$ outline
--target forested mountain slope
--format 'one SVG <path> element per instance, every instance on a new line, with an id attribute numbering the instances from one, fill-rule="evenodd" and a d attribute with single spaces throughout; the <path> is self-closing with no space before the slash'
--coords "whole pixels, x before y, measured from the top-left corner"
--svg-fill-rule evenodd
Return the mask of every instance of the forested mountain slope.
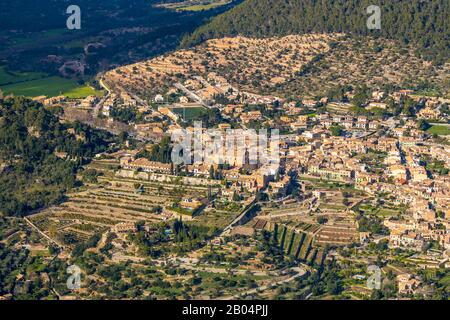
<path id="1" fill-rule="evenodd" d="M 110 134 L 93 129 L 80 123 L 68 124 L 61 124 L 55 115 L 40 104 L 24 98 L 8 98 L 0 102 L 0 213 L 19 216 L 27 213 L 32 210 L 55 203 L 63 199 L 64 193 L 75 185 L 75 174 L 81 164 L 99 152 L 105 151 L 113 138 Z"/>
<path id="2" fill-rule="evenodd" d="M 450 2 L 446 0 L 300 0 L 247 0 L 241 4 L 227 12 L 214 18 L 211 22 L 197 29 L 192 35 L 185 37 L 182 45 L 187 46 L 199 43 L 207 39 L 226 36 L 241 35 L 252 37 L 282 36 L 291 34 L 343 32 L 358 35 L 370 35 L 400 40 L 404 43 L 413 43 L 417 48 L 417 53 L 425 58 L 440 63 L 447 62 L 450 57 Z M 381 9 L 381 30 L 369 30 L 366 23 L 369 16 L 365 10 L 371 5 L 378 5 Z"/>

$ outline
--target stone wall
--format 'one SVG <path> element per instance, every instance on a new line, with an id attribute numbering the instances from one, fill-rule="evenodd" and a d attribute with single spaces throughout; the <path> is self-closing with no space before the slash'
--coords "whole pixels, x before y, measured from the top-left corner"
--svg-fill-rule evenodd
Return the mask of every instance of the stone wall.
<path id="1" fill-rule="evenodd" d="M 162 183 L 180 183 L 185 185 L 200 186 L 213 186 L 222 184 L 220 180 L 212 180 L 203 178 L 193 177 L 181 177 L 169 175 L 162 174 L 141 172 L 137 172 L 130 170 L 121 169 L 116 173 L 116 177 L 122 178 L 135 179 L 145 181 L 157 182 Z"/>

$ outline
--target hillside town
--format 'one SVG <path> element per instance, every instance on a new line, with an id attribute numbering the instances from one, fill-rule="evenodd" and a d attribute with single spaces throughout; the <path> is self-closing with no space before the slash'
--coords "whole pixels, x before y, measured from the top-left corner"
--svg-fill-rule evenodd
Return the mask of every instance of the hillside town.
<path id="1" fill-rule="evenodd" d="M 142 219 L 150 233 L 154 221 L 186 221 L 216 225 L 221 232 L 205 241 L 225 250 L 232 239 L 270 232 L 284 256 L 301 265 L 305 273 L 332 260 L 342 267 L 353 261 L 346 282 L 345 294 L 353 298 L 373 297 L 373 289 L 364 284 L 369 275 L 366 266 L 377 265 L 387 279 L 383 291 L 384 297 L 429 297 L 436 293 L 421 273 L 450 267 L 450 188 L 449 99 L 404 89 L 387 90 L 364 87 L 346 88 L 339 98 L 331 96 L 305 96 L 302 100 L 257 94 L 243 90 L 214 71 L 204 76 L 198 75 L 166 83 L 161 91 L 150 98 L 128 91 L 109 78 L 100 80 L 109 93 L 102 98 L 89 97 L 81 101 L 59 97 L 41 100 L 44 104 L 63 108 L 66 115 L 72 110 L 83 110 L 89 115 L 86 119 L 104 129 L 113 130 L 119 122 L 127 127 L 126 143 L 113 153 L 99 153 L 91 167 L 95 168 L 104 196 L 100 197 L 99 191 L 89 190 L 73 196 L 81 200 L 96 199 L 104 210 L 96 206 L 95 215 L 106 218 L 100 210 L 117 211 L 111 201 L 104 197 L 133 199 L 133 209 L 122 205 L 115 215 L 118 220 L 111 230 L 101 228 L 102 232 L 119 234 L 120 241 L 112 241 L 113 260 L 141 259 L 129 250 L 131 234 L 138 232 L 135 224 Z M 70 200 L 71 215 L 66 216 L 64 207 L 51 208 L 66 218 L 74 215 L 81 219 L 87 214 L 74 200 Z M 37 226 L 50 217 L 45 211 L 29 218 Z M 199 251 L 187 253 L 185 268 L 198 259 Z M 264 267 L 279 273 L 274 265 Z M 251 272 L 266 272 L 256 268 Z M 163 195 L 163 202 L 155 200 Z M 55 239 L 63 247 L 68 246 Z M 138 211 L 136 218 L 130 219 Z"/>
<path id="2" fill-rule="evenodd" d="M 119 305 L 139 299 L 143 307 L 172 318 L 272 318 L 309 307 L 307 301 L 337 301 L 330 310 L 335 318 L 341 307 L 345 316 L 350 314 L 347 301 L 410 301 L 401 314 L 415 314 L 414 301 L 450 301 L 450 0 L 405 0 L 372 2 L 363 0 L 184 0 L 38 1 L 12 1 L 0 3 L 0 222 L 0 305 L 13 304 L 20 300 L 64 300 L 117 301 L 108 308 L 131 314 Z"/>

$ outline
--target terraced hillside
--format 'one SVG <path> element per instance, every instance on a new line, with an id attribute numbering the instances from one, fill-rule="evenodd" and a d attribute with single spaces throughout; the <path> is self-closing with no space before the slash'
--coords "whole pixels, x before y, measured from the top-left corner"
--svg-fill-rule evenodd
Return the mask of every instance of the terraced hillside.
<path id="1" fill-rule="evenodd" d="M 313 236 L 308 233 L 295 231 L 295 230 L 284 225 L 273 223 L 266 223 L 265 229 L 272 232 L 272 235 L 279 247 L 285 255 L 304 262 L 311 264 L 321 265 L 325 257 L 325 249 L 322 247 L 315 247 L 313 244 Z"/>
<path id="2" fill-rule="evenodd" d="M 96 182 L 85 182 L 83 189 L 68 195 L 68 199 L 63 203 L 49 208 L 28 217 L 30 222 L 48 237 L 61 246 L 72 247 L 78 243 L 84 242 L 96 234 L 101 234 L 107 231 L 119 223 L 134 223 L 144 221 L 150 224 L 157 224 L 168 220 L 175 219 L 179 216 L 173 213 L 173 204 L 178 203 L 184 198 L 206 199 L 208 194 L 208 187 L 201 185 L 185 185 L 176 179 L 172 182 L 150 181 L 116 176 L 119 162 L 113 159 L 102 159 L 91 162 L 86 168 L 97 172 Z M 192 224 L 220 229 L 229 224 L 239 213 L 233 211 L 228 207 L 219 208 L 222 198 L 216 197 L 216 208 L 208 207 L 202 211 L 201 215 L 192 220 Z M 82 171 L 79 178 L 83 177 Z"/>
<path id="3" fill-rule="evenodd" d="M 105 80 L 112 89 L 123 90 L 137 94 L 144 98 L 153 98 L 154 94 L 161 93 L 174 83 L 189 77 L 199 75 L 206 76 L 211 72 L 216 72 L 223 76 L 234 85 L 250 91 L 257 90 L 261 87 L 272 88 L 291 79 L 294 74 L 301 71 L 302 67 L 313 60 L 317 55 L 322 54 L 330 50 L 329 42 L 336 40 L 339 35 L 307 35 L 303 36 L 290 36 L 281 38 L 255 39 L 241 37 L 217 39 L 211 40 L 197 47 L 186 50 L 181 50 L 143 62 L 119 68 L 109 72 L 105 76 Z"/>
<path id="4" fill-rule="evenodd" d="M 143 221 L 154 222 L 159 222 L 163 220 L 162 216 L 157 214 L 156 206 L 163 205 L 163 198 L 137 194 L 132 191 L 118 188 L 109 187 L 107 188 L 100 188 L 79 193 L 70 196 L 68 201 L 60 205 L 47 209 L 40 213 L 29 217 L 29 220 L 47 235 L 61 244 L 71 246 L 81 241 L 85 241 L 93 235 L 97 233 L 103 233 L 118 223 Z"/>
<path id="5" fill-rule="evenodd" d="M 315 237 L 314 242 L 317 245 L 332 245 L 336 246 L 347 245 L 359 241 L 359 236 L 355 224 L 350 222 L 349 223 L 341 222 L 330 225 L 327 225 L 322 228 Z"/>
<path id="6" fill-rule="evenodd" d="M 224 78 L 235 87 L 249 92 L 287 97 L 322 96 L 339 85 L 359 85 L 364 83 L 375 88 L 390 85 L 412 88 L 425 81 L 446 93 L 450 87 L 450 64 L 436 66 L 419 58 L 415 54 L 416 47 L 401 45 L 398 41 L 350 37 L 340 34 L 309 34 L 307 35 L 294 35 L 278 38 L 257 39 L 241 37 L 216 39 L 209 40 L 193 48 L 179 51 L 147 61 L 119 68 L 107 73 L 105 79 L 109 86 L 119 91 L 123 90 L 151 100 L 157 93 L 165 93 L 174 83 L 190 77 L 200 75 L 206 78 L 211 73 L 216 73 Z"/>

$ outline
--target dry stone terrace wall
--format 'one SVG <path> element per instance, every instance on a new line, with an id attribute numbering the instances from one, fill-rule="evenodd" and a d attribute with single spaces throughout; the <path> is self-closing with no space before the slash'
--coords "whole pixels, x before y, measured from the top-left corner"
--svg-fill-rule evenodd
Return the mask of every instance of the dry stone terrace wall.
<path id="1" fill-rule="evenodd" d="M 164 203 L 164 198 L 137 194 L 132 190 L 127 190 L 116 188 L 112 186 L 105 188 L 100 188 L 74 194 L 70 197 L 68 201 L 60 205 L 49 208 L 35 215 L 30 216 L 29 220 L 34 224 L 45 234 L 60 243 L 64 241 L 65 235 L 70 234 L 75 243 L 62 243 L 65 245 L 73 245 L 80 241 L 84 241 L 95 234 L 100 234 L 108 230 L 113 226 L 119 223 L 128 222 L 146 221 L 152 223 L 157 223 L 164 220 L 163 216 L 155 213 L 154 208 Z"/>
<path id="2" fill-rule="evenodd" d="M 340 224 L 325 226 L 320 230 L 314 239 L 314 243 L 317 245 L 348 245 L 355 242 L 359 242 L 359 235 L 356 228 L 356 225 L 351 223 L 345 224 Z"/>
<path id="3" fill-rule="evenodd" d="M 203 187 L 212 186 L 216 186 L 221 184 L 221 180 L 213 180 L 201 178 L 191 177 L 182 177 L 167 175 L 152 173 L 141 172 L 137 172 L 129 170 L 121 169 L 116 173 L 116 177 L 121 178 L 135 179 L 139 180 L 156 182 L 163 183 L 168 183 L 170 184 L 179 182 L 184 185 L 197 186 L 205 186 Z"/>

